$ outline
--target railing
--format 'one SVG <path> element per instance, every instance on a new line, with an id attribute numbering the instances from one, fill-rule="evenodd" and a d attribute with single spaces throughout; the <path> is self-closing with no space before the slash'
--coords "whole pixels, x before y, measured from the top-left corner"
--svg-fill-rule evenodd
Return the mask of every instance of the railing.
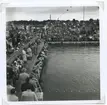
<path id="1" fill-rule="evenodd" d="M 67 44 L 99 44 L 99 41 L 63 41 L 62 43 Z M 59 44 L 62 42 L 60 41 L 50 41 L 47 43 L 52 44 Z"/>
<path id="2" fill-rule="evenodd" d="M 32 73 L 33 68 L 35 65 L 37 61 L 37 58 L 42 49 L 44 45 L 44 42 L 40 42 L 42 43 L 38 46 L 38 50 L 37 55 L 35 59 L 31 65 L 31 68 L 30 66 L 29 71 L 31 71 L 31 75 L 33 75 L 33 77 L 37 78 L 38 75 L 38 79 L 35 80 L 36 84 L 38 88 L 38 92 L 35 92 L 37 96 L 39 101 L 42 100 L 43 100 L 43 92 L 38 80 L 40 79 L 40 75 L 37 73 Z M 40 72 L 40 71 L 39 70 L 39 72 Z"/>

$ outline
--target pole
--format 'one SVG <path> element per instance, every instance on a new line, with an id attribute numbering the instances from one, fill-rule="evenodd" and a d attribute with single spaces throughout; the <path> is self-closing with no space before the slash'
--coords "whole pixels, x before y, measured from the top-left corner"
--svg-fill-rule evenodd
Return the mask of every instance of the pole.
<path id="1" fill-rule="evenodd" d="M 50 15 L 50 21 L 51 19 L 51 13 Z"/>
<path id="2" fill-rule="evenodd" d="M 83 21 L 84 19 L 84 5 L 83 7 Z"/>
<path id="3" fill-rule="evenodd" d="M 85 18 L 85 7 L 83 5 L 83 21 Z"/>

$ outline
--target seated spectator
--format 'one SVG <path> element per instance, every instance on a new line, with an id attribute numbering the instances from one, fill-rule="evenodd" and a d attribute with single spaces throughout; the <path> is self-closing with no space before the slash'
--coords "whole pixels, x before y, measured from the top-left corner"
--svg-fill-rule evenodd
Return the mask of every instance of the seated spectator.
<path id="1" fill-rule="evenodd" d="M 35 89 L 37 89 L 37 85 L 36 82 L 37 84 L 37 79 L 35 78 L 31 75 L 30 74 L 29 83 L 31 83 Z"/>
<path id="2" fill-rule="evenodd" d="M 17 61 L 20 62 L 20 65 L 24 65 L 23 64 L 22 56 L 18 56 Z"/>
<path id="3" fill-rule="evenodd" d="M 11 81 L 8 80 L 7 83 L 7 94 L 9 95 L 11 93 L 11 89 L 15 89 L 14 88 L 11 84 Z"/>
<path id="4" fill-rule="evenodd" d="M 22 91 L 21 101 L 38 101 L 38 99 L 35 93 L 35 92 L 32 91 L 32 89 L 31 85 L 28 85 L 27 88 L 27 90 L 23 92 Z"/>
<path id="5" fill-rule="evenodd" d="M 39 79 L 38 75 L 37 75 L 35 70 L 32 70 L 31 74 L 29 75 L 32 75 L 37 81 Z"/>
<path id="6" fill-rule="evenodd" d="M 15 95 L 16 93 L 15 89 L 11 89 L 11 91 L 7 98 L 8 98 L 8 101 L 18 101 L 19 100 L 17 96 Z"/>
<path id="7" fill-rule="evenodd" d="M 47 56 L 46 56 L 44 51 L 41 52 L 41 57 L 47 58 Z"/>

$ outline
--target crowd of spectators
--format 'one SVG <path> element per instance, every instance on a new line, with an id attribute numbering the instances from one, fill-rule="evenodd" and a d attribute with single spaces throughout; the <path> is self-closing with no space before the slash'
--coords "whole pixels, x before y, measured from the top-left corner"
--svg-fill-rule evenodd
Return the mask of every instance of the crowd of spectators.
<path id="1" fill-rule="evenodd" d="M 88 21 L 80 21 L 73 19 L 72 21 L 68 20 L 69 21 L 52 21 L 48 22 L 48 25 L 46 27 L 46 33 L 48 41 L 62 41 L 60 40 L 67 41 L 99 41 L 99 20 L 95 20 L 91 19 Z"/>
<path id="2" fill-rule="evenodd" d="M 25 45 L 29 42 L 35 37 L 39 37 L 40 39 L 40 34 L 37 32 L 31 32 L 31 27 L 27 25 L 25 27 L 24 23 L 23 25 L 19 25 L 15 24 L 12 22 L 7 24 L 6 39 L 6 50 L 7 58 L 10 57 L 11 54 L 13 54 L 13 52 L 18 51 L 21 47 Z"/>
<path id="3" fill-rule="evenodd" d="M 38 35 L 39 33 L 41 37 L 46 39 L 48 41 L 62 41 L 60 40 L 67 41 L 99 41 L 99 19 L 95 20 L 91 19 L 87 20 L 82 21 L 84 20 L 79 21 L 74 19 L 72 20 L 65 20 L 67 21 L 59 20 L 55 20 L 39 21 L 15 21 L 13 22 L 14 24 L 17 28 L 17 30 L 25 30 L 23 31 L 27 34 L 26 35 L 22 35 L 17 33 L 17 35 L 13 35 L 18 37 L 18 41 L 23 40 L 22 42 L 26 41 L 28 37 L 28 39 L 34 35 Z M 20 38 L 19 40 L 19 36 L 21 37 L 22 37 L 22 36 L 27 38 Z M 11 31 L 8 32 L 12 33 Z M 14 43 L 13 41 L 12 44 Z M 16 43 L 15 46 L 17 45 Z M 9 41 L 11 42 L 11 40 Z M 9 44 L 11 45 L 11 43 Z"/>
<path id="4" fill-rule="evenodd" d="M 40 83 L 40 78 L 41 74 L 40 76 L 42 70 L 43 70 L 46 58 L 47 58 L 47 44 L 45 43 L 40 53 L 39 54 L 38 56 L 37 54 L 37 50 L 33 52 L 34 48 L 32 51 L 30 44 L 27 49 L 23 49 L 24 51 L 22 51 L 22 56 L 20 56 L 11 64 L 13 65 L 7 65 L 7 88 L 8 100 L 11 101 L 37 101 L 38 99 L 42 99 L 42 95 L 41 97 L 40 92 L 42 92 L 42 89 Z M 27 71 L 26 65 L 27 61 L 32 59 L 32 55 L 34 55 L 32 54 L 37 55 L 37 60 L 34 66 L 32 71 L 29 74 Z M 16 90 L 17 86 L 16 88 L 17 85 L 17 81 L 19 81 L 20 84 L 18 84 L 20 88 L 21 94 L 21 98 L 18 97 L 20 96 L 17 96 L 15 88 Z M 23 52 L 24 52 L 24 55 L 27 51 L 28 49 L 29 54 L 26 55 L 26 60 L 23 56 Z"/>
<path id="5" fill-rule="evenodd" d="M 7 28 L 6 44 L 7 56 L 8 57 L 16 51 L 17 51 L 23 46 L 30 42 L 34 37 L 38 37 L 37 38 L 34 42 L 29 44 L 28 46 L 23 48 L 21 54 L 17 56 L 17 58 L 10 64 L 7 63 L 7 88 L 8 100 L 11 101 L 20 101 L 18 100 L 25 101 L 33 101 L 38 100 L 38 95 L 34 93 L 37 93 L 42 90 L 41 89 L 42 85 L 42 81 L 40 79 L 42 70 L 43 70 L 47 56 L 47 48 L 48 46 L 46 42 L 65 41 L 99 41 L 99 22 L 98 18 L 97 20 L 90 19 L 89 21 L 80 21 L 73 19 L 72 21 L 68 20 L 67 21 L 55 20 L 50 20 L 38 22 L 39 21 L 26 21 L 12 22 L 8 23 Z M 37 58 L 37 61 L 34 66 L 33 69 L 29 75 L 27 72 L 27 70 L 26 65 L 28 61 L 28 60 L 32 60 L 33 55 L 37 56 L 38 49 L 38 45 L 41 43 L 42 39 L 43 39 L 45 43 L 44 46 L 39 54 Z M 16 83 L 19 79 L 20 83 L 21 97 L 19 100 L 19 98 L 16 94 Z M 37 84 L 40 83 L 41 87 Z"/>

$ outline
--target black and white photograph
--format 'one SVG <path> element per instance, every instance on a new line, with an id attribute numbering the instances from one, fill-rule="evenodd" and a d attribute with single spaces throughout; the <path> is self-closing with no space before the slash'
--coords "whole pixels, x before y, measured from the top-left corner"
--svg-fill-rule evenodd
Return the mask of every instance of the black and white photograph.
<path id="1" fill-rule="evenodd" d="M 101 100 L 100 77 L 100 31 L 99 6 L 57 6 L 55 7 L 10 7 L 6 8 L 6 80 L 7 100 L 11 102 L 26 101 L 65 101 L 72 100 L 70 101 L 77 100 Z"/>

